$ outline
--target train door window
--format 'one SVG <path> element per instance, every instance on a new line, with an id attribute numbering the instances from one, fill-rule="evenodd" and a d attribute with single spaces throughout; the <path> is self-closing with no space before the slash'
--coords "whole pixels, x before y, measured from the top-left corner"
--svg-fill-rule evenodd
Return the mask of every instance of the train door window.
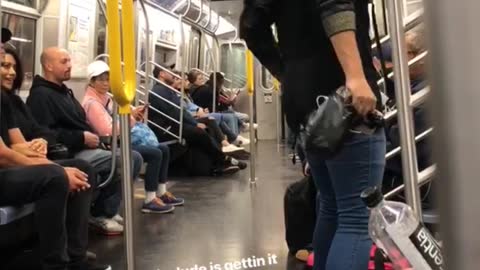
<path id="1" fill-rule="evenodd" d="M 10 2 L 26 6 L 34 8 L 36 8 L 36 0 L 7 0 L 7 2 Z"/>
<path id="2" fill-rule="evenodd" d="M 199 67 L 200 49 L 200 41 L 201 35 L 200 31 L 196 30 L 197 29 L 192 29 L 191 36 L 190 48 L 189 57 L 189 67 L 190 69 Z"/>
<path id="3" fill-rule="evenodd" d="M 12 33 L 12 40 L 6 44 L 7 49 L 9 47 L 15 50 L 21 59 L 24 72 L 24 82 L 21 88 L 21 94 L 23 94 L 30 89 L 31 84 L 35 70 L 35 54 L 36 24 L 36 20 L 34 19 L 7 13 L 4 13 L 2 17 L 2 26 L 8 28 Z"/>
<path id="4" fill-rule="evenodd" d="M 274 85 L 273 84 L 273 78 L 271 74 L 266 68 L 262 66 L 261 73 L 261 78 L 262 88 L 265 89 L 272 89 Z"/>
<path id="5" fill-rule="evenodd" d="M 231 83 L 225 80 L 225 87 L 230 88 L 244 88 L 246 84 L 246 70 L 245 47 L 241 44 L 232 44 L 230 49 L 230 44 L 223 44 L 221 47 L 221 57 L 220 70 L 227 75 L 225 76 L 233 81 Z"/>

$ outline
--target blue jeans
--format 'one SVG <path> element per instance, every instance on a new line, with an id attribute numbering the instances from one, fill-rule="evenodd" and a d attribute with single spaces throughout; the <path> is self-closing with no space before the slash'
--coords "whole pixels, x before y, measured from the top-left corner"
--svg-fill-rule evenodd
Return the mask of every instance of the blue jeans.
<path id="1" fill-rule="evenodd" d="M 227 113 L 211 113 L 207 116 L 212 116 L 220 127 L 222 122 L 226 124 L 228 126 L 232 133 L 237 135 L 238 137 L 239 131 L 238 119 L 235 114 Z"/>
<path id="2" fill-rule="evenodd" d="M 122 185 L 119 174 L 114 174 L 113 178 L 110 183 L 101 189 L 100 189 L 98 197 L 97 197 L 91 210 L 91 215 L 95 217 L 103 216 L 109 218 L 111 218 L 117 214 L 118 214 L 122 198 Z M 106 159 L 101 162 L 98 162 L 94 167 L 100 177 L 102 182 L 109 176 L 111 168 L 111 159 Z M 134 180 L 139 176 L 143 161 L 142 157 L 138 152 L 132 151 L 132 176 Z M 120 151 L 118 151 L 116 156 L 117 168 L 120 168 L 121 164 L 121 160 Z M 101 151 L 103 154 L 111 157 L 111 151 Z"/>
<path id="3" fill-rule="evenodd" d="M 147 164 L 146 168 L 144 185 L 147 192 L 152 192 L 157 191 L 158 185 L 160 183 L 166 183 L 168 175 L 168 169 L 170 157 L 170 154 L 168 146 L 161 144 L 157 147 L 145 146 L 132 146 L 133 149 L 138 152 L 142 155 L 143 159 Z"/>
<path id="4" fill-rule="evenodd" d="M 368 187 L 381 185 L 385 164 L 386 141 L 383 129 L 379 129 L 372 135 L 354 133 L 346 142 L 343 148 L 333 159 L 327 160 L 321 159 L 312 152 L 307 150 L 307 157 L 316 186 L 319 192 L 317 199 L 317 218 L 313 241 L 314 252 L 315 256 L 313 270 L 364 270 L 368 268 L 369 253 L 372 243 L 368 233 L 369 212 L 360 197 L 362 191 Z"/>

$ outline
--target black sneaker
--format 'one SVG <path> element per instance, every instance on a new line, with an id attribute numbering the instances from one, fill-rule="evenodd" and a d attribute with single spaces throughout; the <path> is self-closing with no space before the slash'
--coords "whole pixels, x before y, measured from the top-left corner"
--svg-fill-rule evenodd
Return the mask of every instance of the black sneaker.
<path id="1" fill-rule="evenodd" d="M 112 270 L 112 267 L 109 265 L 103 265 L 89 262 L 87 265 L 87 266 L 86 270 Z"/>
<path id="2" fill-rule="evenodd" d="M 230 163 L 234 166 L 238 166 L 240 170 L 242 170 L 246 169 L 247 165 L 246 163 L 238 160 L 234 158 L 231 158 Z"/>

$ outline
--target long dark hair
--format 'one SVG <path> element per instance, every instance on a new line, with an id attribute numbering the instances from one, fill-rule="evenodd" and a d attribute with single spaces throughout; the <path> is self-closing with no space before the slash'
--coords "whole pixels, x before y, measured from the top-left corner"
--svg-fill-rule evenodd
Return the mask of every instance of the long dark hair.
<path id="1" fill-rule="evenodd" d="M 15 69 L 16 75 L 15 79 L 13 83 L 11 91 L 15 92 L 19 91 L 23 83 L 24 77 L 24 75 L 22 63 L 19 57 L 15 51 L 9 48 L 5 48 L 5 55 L 9 54 L 10 55 L 15 59 L 16 65 Z"/>

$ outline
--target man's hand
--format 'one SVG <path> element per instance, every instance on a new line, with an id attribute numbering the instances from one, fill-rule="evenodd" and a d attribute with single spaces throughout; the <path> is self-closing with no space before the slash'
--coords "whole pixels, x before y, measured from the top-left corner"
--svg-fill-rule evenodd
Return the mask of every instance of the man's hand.
<path id="1" fill-rule="evenodd" d="M 352 104 L 356 110 L 360 115 L 365 116 L 369 113 L 375 110 L 377 101 L 375 96 L 368 83 L 365 78 L 360 78 L 356 79 L 347 80 L 346 83 L 347 88 L 351 91 L 352 97 Z"/>
<path id="2" fill-rule="evenodd" d="M 203 130 L 207 128 L 207 126 L 206 125 L 202 123 L 198 123 L 197 126 L 197 128 L 203 129 Z"/>
<path id="3" fill-rule="evenodd" d="M 76 168 L 68 167 L 64 167 L 65 171 L 68 177 L 69 183 L 69 189 L 71 192 L 76 191 L 83 191 L 89 188 L 90 188 L 90 186 L 88 182 L 88 175 L 81 171 Z"/>
<path id="4" fill-rule="evenodd" d="M 33 140 L 29 143 L 31 143 L 30 148 L 35 151 L 44 155 L 46 155 L 48 151 L 48 142 L 45 140 L 41 138 L 38 138 Z"/>
<path id="5" fill-rule="evenodd" d="M 32 142 L 28 142 L 24 143 L 21 143 L 12 145 L 11 148 L 12 150 L 25 156 L 31 158 L 46 158 L 46 154 L 38 152 L 32 149 Z"/>
<path id="6" fill-rule="evenodd" d="M 84 141 L 86 146 L 92 149 L 93 149 L 97 148 L 100 142 L 99 137 L 91 132 L 85 131 L 84 134 Z"/>

